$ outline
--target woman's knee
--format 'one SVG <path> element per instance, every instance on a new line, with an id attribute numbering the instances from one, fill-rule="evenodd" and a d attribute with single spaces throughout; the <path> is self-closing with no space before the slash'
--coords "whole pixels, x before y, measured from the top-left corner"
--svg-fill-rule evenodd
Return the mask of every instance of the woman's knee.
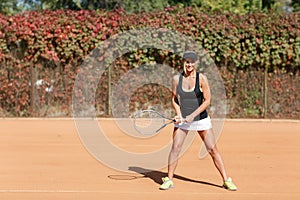
<path id="1" fill-rule="evenodd" d="M 179 154 L 181 150 L 181 145 L 177 144 L 173 144 L 172 148 L 172 152 L 175 154 Z"/>
<path id="2" fill-rule="evenodd" d="M 219 152 L 216 146 L 213 147 L 208 149 L 207 150 L 212 157 L 214 157 L 219 154 Z"/>
<path id="3" fill-rule="evenodd" d="M 184 130 L 176 129 L 178 130 L 174 131 L 173 136 L 172 153 L 177 154 L 179 154 L 181 150 L 187 134 L 187 131 L 182 131 Z"/>

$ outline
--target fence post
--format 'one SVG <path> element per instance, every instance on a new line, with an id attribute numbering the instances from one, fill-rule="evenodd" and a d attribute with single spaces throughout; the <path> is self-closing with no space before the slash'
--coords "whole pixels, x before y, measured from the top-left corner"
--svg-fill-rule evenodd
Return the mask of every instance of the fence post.
<path id="1" fill-rule="evenodd" d="M 263 115 L 265 119 L 267 115 L 268 101 L 268 93 L 267 95 L 268 91 L 268 69 L 269 68 L 265 67 L 264 72 L 264 102 Z"/>
<path id="2" fill-rule="evenodd" d="M 108 114 L 110 117 L 112 112 L 111 107 L 111 94 L 112 96 L 111 91 L 111 63 L 108 67 Z"/>
<path id="3" fill-rule="evenodd" d="M 30 116 L 35 117 L 36 117 L 36 89 L 35 85 L 36 79 L 36 70 L 35 68 L 31 63 L 30 68 Z"/>

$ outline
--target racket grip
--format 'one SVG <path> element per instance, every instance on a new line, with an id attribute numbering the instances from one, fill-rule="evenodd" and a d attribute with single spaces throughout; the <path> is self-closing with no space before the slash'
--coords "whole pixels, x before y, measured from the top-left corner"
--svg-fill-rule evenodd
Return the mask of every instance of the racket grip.
<path id="1" fill-rule="evenodd" d="M 185 118 L 181 118 L 180 121 L 182 121 L 178 124 L 180 125 L 186 122 Z M 176 122 L 176 120 L 174 119 L 171 121 Z"/>
<path id="2" fill-rule="evenodd" d="M 178 124 L 180 125 L 184 124 L 186 121 L 186 119 L 184 118 L 179 119 L 182 121 Z"/>

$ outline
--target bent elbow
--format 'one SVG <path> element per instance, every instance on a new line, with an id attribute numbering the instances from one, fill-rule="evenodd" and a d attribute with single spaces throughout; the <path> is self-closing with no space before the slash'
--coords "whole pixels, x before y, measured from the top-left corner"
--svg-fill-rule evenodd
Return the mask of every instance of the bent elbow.
<path id="1" fill-rule="evenodd" d="M 209 107 L 211 103 L 211 101 L 209 100 L 205 100 L 204 103 L 206 106 L 207 107 Z"/>

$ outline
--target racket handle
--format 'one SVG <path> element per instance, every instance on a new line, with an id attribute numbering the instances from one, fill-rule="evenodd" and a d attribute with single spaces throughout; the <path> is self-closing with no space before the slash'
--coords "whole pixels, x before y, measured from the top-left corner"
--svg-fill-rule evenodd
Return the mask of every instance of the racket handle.
<path id="1" fill-rule="evenodd" d="M 185 118 L 181 118 L 181 122 L 178 124 L 181 125 L 183 124 L 187 121 L 186 120 Z"/>
<path id="2" fill-rule="evenodd" d="M 185 118 L 181 118 L 180 121 L 182 121 L 178 124 L 182 124 L 186 122 L 186 119 Z M 176 122 L 176 120 L 174 119 L 171 121 Z"/>

